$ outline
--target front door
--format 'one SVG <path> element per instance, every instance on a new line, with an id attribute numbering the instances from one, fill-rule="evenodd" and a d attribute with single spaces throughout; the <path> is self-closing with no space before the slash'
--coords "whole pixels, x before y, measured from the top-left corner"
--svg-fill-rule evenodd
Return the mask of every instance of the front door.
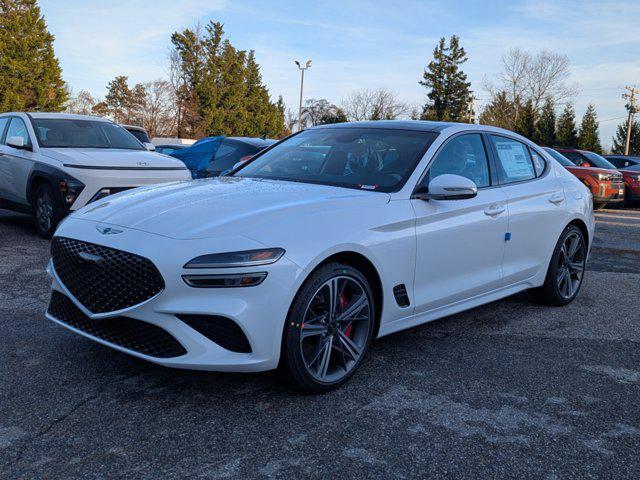
<path id="1" fill-rule="evenodd" d="M 425 177 L 421 182 L 427 185 L 430 180 L 441 174 L 456 174 L 472 179 L 478 188 L 478 195 L 472 199 L 458 200 L 411 200 L 416 216 L 417 255 L 414 291 L 417 314 L 432 310 L 477 296 L 499 288 L 502 280 L 501 266 L 505 248 L 505 235 L 507 231 L 508 218 L 505 192 L 491 180 L 486 144 L 480 133 L 466 133 L 451 138 L 436 155 Z"/>

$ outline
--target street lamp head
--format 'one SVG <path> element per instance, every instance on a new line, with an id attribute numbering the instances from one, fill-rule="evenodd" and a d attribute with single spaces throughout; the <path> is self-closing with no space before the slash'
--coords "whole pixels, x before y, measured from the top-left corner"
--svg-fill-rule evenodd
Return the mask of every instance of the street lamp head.
<path id="1" fill-rule="evenodd" d="M 309 68 L 311 66 L 312 62 L 313 61 L 309 60 L 306 63 L 306 68 Z"/>
<path id="2" fill-rule="evenodd" d="M 296 60 L 294 62 L 300 69 L 300 62 Z"/>

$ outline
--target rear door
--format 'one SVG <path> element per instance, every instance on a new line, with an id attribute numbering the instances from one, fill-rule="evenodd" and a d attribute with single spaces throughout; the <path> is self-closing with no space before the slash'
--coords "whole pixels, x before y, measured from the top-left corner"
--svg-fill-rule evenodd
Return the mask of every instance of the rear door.
<path id="1" fill-rule="evenodd" d="M 546 270 L 551 255 L 563 227 L 566 216 L 564 191 L 560 182 L 555 176 L 543 156 L 534 149 L 517 139 L 502 135 L 490 134 L 489 136 L 502 189 L 506 195 L 509 218 L 508 231 L 503 264 L 504 285 L 509 285 L 523 281 L 535 275 L 542 269 Z"/>
<path id="2" fill-rule="evenodd" d="M 33 147 L 33 143 L 28 131 L 25 121 L 21 117 L 12 116 L 10 119 L 3 138 L 2 145 L 2 153 L 0 165 L 0 190 L 4 199 L 25 205 L 29 204 L 26 195 L 28 178 L 34 163 L 34 153 L 28 150 L 15 148 L 6 144 L 8 138 L 14 136 L 18 136 L 23 138 L 25 146 Z"/>

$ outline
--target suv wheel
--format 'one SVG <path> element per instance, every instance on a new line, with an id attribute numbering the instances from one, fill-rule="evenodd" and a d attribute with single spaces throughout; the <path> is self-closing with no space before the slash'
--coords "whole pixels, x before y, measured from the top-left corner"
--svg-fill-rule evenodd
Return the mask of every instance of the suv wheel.
<path id="1" fill-rule="evenodd" d="M 337 263 L 331 263 L 317 270 L 305 283 L 296 297 L 290 311 L 285 328 L 283 343 L 283 359 L 281 367 L 288 378 L 302 390 L 313 393 L 320 393 L 334 389 L 346 382 L 355 372 L 360 365 L 368 350 L 373 334 L 375 314 L 375 307 L 371 288 L 365 276 L 358 270 L 348 265 Z"/>
<path id="2" fill-rule="evenodd" d="M 51 238 L 61 218 L 61 210 L 55 200 L 52 189 L 49 184 L 44 184 L 39 186 L 34 195 L 32 205 L 34 224 L 36 231 L 44 238 Z"/>
<path id="3" fill-rule="evenodd" d="M 535 301 L 549 305 L 562 306 L 566 305 L 575 299 L 581 287 L 584 275 L 587 252 L 587 245 L 582 231 L 574 225 L 569 225 L 563 232 L 558 241 L 551 259 L 544 284 L 540 287 L 528 290 L 530 295 Z"/>

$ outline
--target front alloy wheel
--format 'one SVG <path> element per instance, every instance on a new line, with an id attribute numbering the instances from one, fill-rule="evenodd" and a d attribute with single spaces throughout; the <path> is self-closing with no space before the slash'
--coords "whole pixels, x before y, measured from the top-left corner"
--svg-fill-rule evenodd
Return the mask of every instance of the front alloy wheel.
<path id="1" fill-rule="evenodd" d="M 35 228 L 40 235 L 45 238 L 51 238 L 61 217 L 60 211 L 55 202 L 52 189 L 47 183 L 39 186 L 34 194 L 32 206 L 34 224 Z"/>
<path id="2" fill-rule="evenodd" d="M 317 392 L 327 391 L 344 383 L 356 370 L 369 347 L 374 325 L 374 305 L 370 287 L 365 277 L 357 270 L 347 265 L 329 264 L 314 273 L 301 290 L 295 301 L 285 329 L 284 364 L 286 371 L 296 384 L 306 391 Z"/>

